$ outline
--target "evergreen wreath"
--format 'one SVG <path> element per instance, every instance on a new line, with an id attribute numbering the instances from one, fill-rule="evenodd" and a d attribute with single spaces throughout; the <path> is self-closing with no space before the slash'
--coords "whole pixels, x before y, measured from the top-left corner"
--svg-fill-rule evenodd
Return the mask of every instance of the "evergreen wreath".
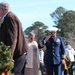
<path id="1" fill-rule="evenodd" d="M 69 57 L 67 55 L 66 58 L 66 63 L 68 70 L 70 68 L 72 64 Z"/>
<path id="2" fill-rule="evenodd" d="M 11 55 L 11 50 L 10 46 L 6 46 L 3 42 L 0 42 L 0 74 L 2 74 L 4 72 L 11 72 L 12 68 L 14 67 L 14 63 L 12 62 Z"/>

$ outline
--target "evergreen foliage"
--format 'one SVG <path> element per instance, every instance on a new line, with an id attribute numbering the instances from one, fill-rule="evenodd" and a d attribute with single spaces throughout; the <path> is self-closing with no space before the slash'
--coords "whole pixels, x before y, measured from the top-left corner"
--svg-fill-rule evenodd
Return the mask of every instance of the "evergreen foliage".
<path id="1" fill-rule="evenodd" d="M 10 46 L 3 45 L 5 44 L 2 42 L 0 42 L 0 74 L 6 71 L 11 72 L 12 68 L 14 67 L 14 63 L 12 62 L 11 55 L 11 50 Z"/>

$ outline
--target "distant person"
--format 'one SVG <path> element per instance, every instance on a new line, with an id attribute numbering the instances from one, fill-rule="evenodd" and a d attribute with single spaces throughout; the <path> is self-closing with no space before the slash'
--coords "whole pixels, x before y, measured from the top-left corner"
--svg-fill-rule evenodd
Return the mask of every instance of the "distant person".
<path id="1" fill-rule="evenodd" d="M 71 66 L 69 69 L 69 74 L 72 75 L 73 75 L 73 69 L 72 68 L 75 61 L 74 59 L 75 51 L 74 50 L 69 43 L 70 42 L 66 42 L 65 45 L 66 55 L 70 60 L 72 65 Z"/>
<path id="2" fill-rule="evenodd" d="M 61 66 L 61 64 L 65 64 L 65 49 L 64 42 L 62 38 L 62 37 L 56 35 L 58 28 L 54 27 L 50 27 L 52 28 L 48 28 L 48 30 L 50 34 L 50 35 L 45 37 L 40 44 L 40 45 L 42 48 L 45 44 L 46 48 L 45 61 L 45 66 L 47 70 L 47 74 L 50 75 L 62 75 Z"/>
<path id="3" fill-rule="evenodd" d="M 26 60 L 25 74 L 23 75 L 39 75 L 39 54 L 38 45 L 36 41 L 35 40 L 35 34 L 32 32 L 30 32 L 28 36 L 28 42 L 27 40 L 28 46 L 29 50 L 28 48 L 28 54 Z"/>
<path id="4" fill-rule="evenodd" d="M 14 70 L 13 71 L 15 75 L 24 75 L 24 69 L 26 56 L 28 49 L 25 37 L 23 32 L 21 23 L 17 16 L 13 13 L 10 11 L 10 5 L 8 3 L 4 2 L 0 2 L 0 16 L 2 21 L 0 23 L 0 42 L 3 42 L 6 46 L 10 46 L 11 48 L 11 56 L 14 62 Z"/>
<path id="5" fill-rule="evenodd" d="M 39 51 L 39 56 L 40 66 L 41 74 L 44 75 L 45 75 L 44 68 L 45 70 L 44 59 L 44 52 L 42 48 L 40 48 Z"/>

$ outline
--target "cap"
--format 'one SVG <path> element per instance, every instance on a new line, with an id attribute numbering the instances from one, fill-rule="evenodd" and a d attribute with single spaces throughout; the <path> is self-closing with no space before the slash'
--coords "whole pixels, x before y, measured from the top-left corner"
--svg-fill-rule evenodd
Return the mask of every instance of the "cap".
<path id="1" fill-rule="evenodd" d="M 4 2 L 0 2 L 0 8 L 6 9 L 10 9 L 10 7 L 8 3 Z"/>
<path id="2" fill-rule="evenodd" d="M 54 32 L 58 31 L 58 28 L 54 27 L 49 27 L 51 28 L 46 29 L 51 32 L 54 31 L 56 31 Z"/>

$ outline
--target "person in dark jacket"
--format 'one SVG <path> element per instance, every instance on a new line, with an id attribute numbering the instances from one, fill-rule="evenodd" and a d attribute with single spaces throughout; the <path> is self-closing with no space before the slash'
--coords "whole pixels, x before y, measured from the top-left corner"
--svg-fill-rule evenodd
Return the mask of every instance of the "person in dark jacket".
<path id="1" fill-rule="evenodd" d="M 45 37 L 40 44 L 40 45 L 42 48 L 45 44 L 46 48 L 45 61 L 45 66 L 47 70 L 47 74 L 50 75 L 62 75 L 61 67 L 62 66 L 60 65 L 65 63 L 65 51 L 64 42 L 62 38 L 62 37 L 56 35 L 56 33 L 58 29 L 59 28 L 53 27 L 52 28 L 48 28 L 48 30 L 50 34 L 50 35 Z"/>
<path id="2" fill-rule="evenodd" d="M 26 42 L 26 41 L 22 28 L 21 23 L 17 16 L 13 13 L 10 11 L 10 7 L 8 3 L 4 2 L 0 2 L 0 17 L 2 21 L 1 20 L 0 27 L 0 42 L 2 42 L 6 45 L 11 47 L 11 57 L 13 58 L 14 62 L 14 71 L 15 75 L 23 75 L 24 72 L 23 72 L 25 64 L 25 60 L 28 49 Z"/>

